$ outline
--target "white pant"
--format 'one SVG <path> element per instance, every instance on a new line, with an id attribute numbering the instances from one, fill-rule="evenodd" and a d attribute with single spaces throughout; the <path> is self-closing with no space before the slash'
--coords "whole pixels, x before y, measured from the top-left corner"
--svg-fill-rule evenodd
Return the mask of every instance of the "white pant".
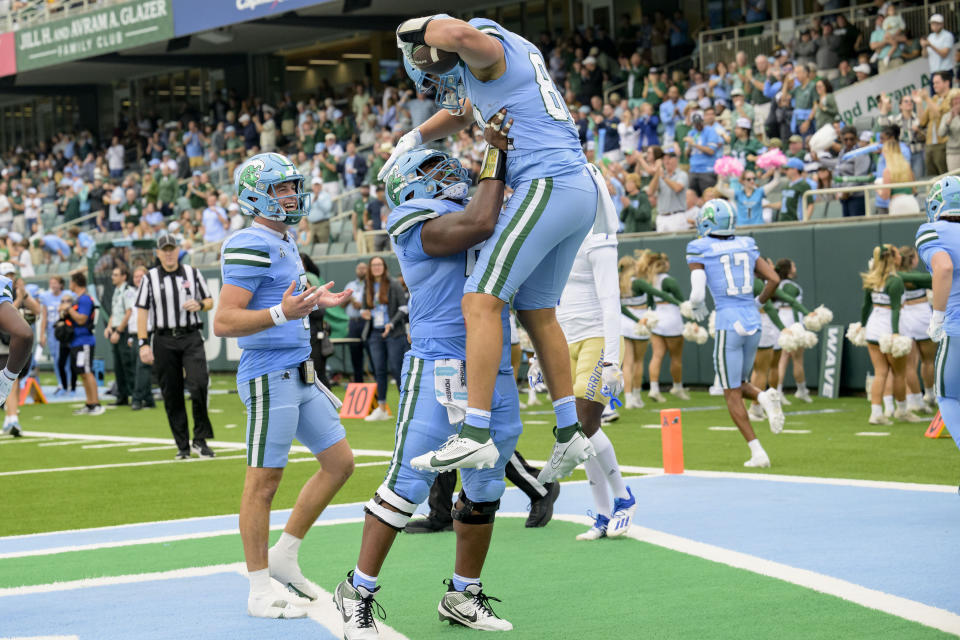
<path id="1" fill-rule="evenodd" d="M 686 231 L 690 228 L 684 211 L 673 213 L 658 214 L 656 218 L 656 232 L 662 232 Z"/>

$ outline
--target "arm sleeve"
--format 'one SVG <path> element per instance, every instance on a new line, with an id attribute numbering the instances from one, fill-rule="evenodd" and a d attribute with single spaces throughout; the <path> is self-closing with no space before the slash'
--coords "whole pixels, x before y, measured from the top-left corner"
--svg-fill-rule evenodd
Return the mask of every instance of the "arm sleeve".
<path id="1" fill-rule="evenodd" d="M 778 311 L 769 299 L 762 307 L 763 310 L 771 320 L 776 327 L 782 332 L 785 328 L 785 327 L 781 320 Z"/>
<path id="2" fill-rule="evenodd" d="M 872 292 L 868 289 L 864 289 L 864 297 L 861 310 L 861 324 L 865 327 L 869 318 L 869 316 L 872 310 Z"/>
<path id="3" fill-rule="evenodd" d="M 661 284 L 662 289 L 655 294 L 658 297 L 674 305 L 679 305 L 683 300 L 683 295 L 676 280 L 671 277 L 666 277 Z"/>
<path id="4" fill-rule="evenodd" d="M 904 283 L 914 285 L 915 288 L 922 289 L 932 288 L 932 274 L 926 272 L 912 271 L 910 272 L 898 272 L 897 274 Z"/>
<path id="5" fill-rule="evenodd" d="M 899 277 L 893 276 L 888 279 L 888 282 L 885 288 L 885 292 L 889 295 L 891 304 L 891 322 L 893 334 L 899 333 L 899 324 L 900 312 L 902 305 L 902 298 L 904 291 L 903 281 Z"/>
<path id="6" fill-rule="evenodd" d="M 632 320 L 636 322 L 640 320 L 636 315 L 631 312 L 629 308 L 624 305 L 621 305 L 621 314 Z"/>
<path id="7" fill-rule="evenodd" d="M 806 307 L 799 302 L 792 291 L 788 291 L 782 286 L 775 291 L 775 297 L 780 300 L 789 304 L 793 310 L 803 315 L 809 314 L 810 312 Z M 796 287 L 790 287 L 795 291 L 796 291 Z"/>
<path id="8" fill-rule="evenodd" d="M 707 279 L 705 270 L 701 269 L 696 269 L 691 272 L 691 292 L 689 300 L 695 306 L 705 302 L 706 292 L 706 281 Z"/>
<path id="9" fill-rule="evenodd" d="M 602 319 L 604 339 L 604 361 L 620 364 L 620 355 L 619 287 L 617 269 L 617 249 L 613 246 L 605 246 L 592 250 L 588 255 L 599 300 Z"/>
<path id="10" fill-rule="evenodd" d="M 638 296 L 646 293 L 648 296 L 655 295 L 658 291 L 647 281 L 641 278 L 635 278 L 632 282 L 631 287 L 634 296 Z"/>

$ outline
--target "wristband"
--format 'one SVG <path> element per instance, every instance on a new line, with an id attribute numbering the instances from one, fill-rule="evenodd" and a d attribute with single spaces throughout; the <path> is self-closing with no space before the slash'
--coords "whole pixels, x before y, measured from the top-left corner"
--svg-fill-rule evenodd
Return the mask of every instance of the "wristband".
<path id="1" fill-rule="evenodd" d="M 493 146 L 488 146 L 484 155 L 482 167 L 477 180 L 478 183 L 486 179 L 492 179 L 501 181 L 505 181 L 506 163 L 507 158 L 506 153 Z"/>
<path id="2" fill-rule="evenodd" d="M 138 347 L 141 348 L 145 346 L 149 346 L 149 340 L 144 338 L 139 338 L 138 341 Z"/>
<path id="3" fill-rule="evenodd" d="M 16 381 L 18 377 L 18 374 L 11 371 L 7 367 L 3 369 L 2 373 L 8 380 L 12 381 Z"/>
<path id="4" fill-rule="evenodd" d="M 280 326 L 288 321 L 282 309 L 282 303 L 278 303 L 269 309 L 271 319 L 276 326 Z"/>

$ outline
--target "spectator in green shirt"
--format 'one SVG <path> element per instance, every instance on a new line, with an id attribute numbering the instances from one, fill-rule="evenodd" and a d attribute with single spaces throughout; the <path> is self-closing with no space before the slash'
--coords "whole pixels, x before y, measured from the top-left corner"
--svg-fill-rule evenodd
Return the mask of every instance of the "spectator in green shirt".
<path id="1" fill-rule="evenodd" d="M 178 196 L 179 191 L 179 187 L 177 179 L 174 172 L 175 163 L 172 167 L 170 162 L 166 162 L 161 165 L 161 177 L 158 184 L 157 197 L 157 208 L 162 212 L 164 216 L 170 216 L 173 212 L 173 206 Z"/>
<path id="2" fill-rule="evenodd" d="M 205 208 L 208 194 L 214 191 L 214 187 L 209 181 L 205 173 L 199 170 L 194 170 L 191 179 L 187 184 L 186 193 L 192 209 L 201 210 Z"/>
<path id="3" fill-rule="evenodd" d="M 385 142 L 380 145 L 377 153 L 372 156 L 369 162 L 369 168 L 367 173 L 366 182 L 371 185 L 381 185 L 383 182 L 378 179 L 378 175 L 392 152 L 393 148 L 389 142 Z"/>
<path id="4" fill-rule="evenodd" d="M 838 65 L 838 70 L 839 74 L 832 82 L 834 90 L 839 90 L 857 82 L 857 78 L 856 74 L 852 69 L 848 60 L 842 58 Z"/>
<path id="5" fill-rule="evenodd" d="M 825 78 L 817 79 L 815 86 L 818 97 L 813 106 L 813 115 L 815 122 L 815 128 L 818 130 L 824 126 L 833 123 L 839 119 L 839 111 L 837 103 L 833 93 L 833 87 L 830 81 Z"/>
<path id="6" fill-rule="evenodd" d="M 787 163 L 785 169 L 788 184 L 783 188 L 781 198 L 777 222 L 801 220 L 800 204 L 803 194 L 812 188 L 803 176 L 803 161 L 792 157 Z"/>
<path id="7" fill-rule="evenodd" d="M 621 196 L 620 201 L 622 208 L 620 212 L 620 219 L 624 225 L 623 233 L 635 233 L 653 230 L 652 220 L 652 206 L 648 196 L 640 187 L 640 176 L 634 173 L 626 175 L 625 184 L 625 195 Z"/>
<path id="8" fill-rule="evenodd" d="M 80 217 L 80 201 L 79 197 L 74 191 L 73 186 L 69 185 L 65 189 L 64 194 L 58 203 L 58 210 L 63 216 L 64 223 L 70 222 Z"/>

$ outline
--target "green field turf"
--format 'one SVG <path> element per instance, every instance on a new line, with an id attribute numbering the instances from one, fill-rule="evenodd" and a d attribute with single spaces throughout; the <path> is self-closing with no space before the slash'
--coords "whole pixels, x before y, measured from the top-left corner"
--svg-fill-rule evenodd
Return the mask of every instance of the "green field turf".
<path id="1" fill-rule="evenodd" d="M 510 638 L 649 638 L 654 639 L 729 638 L 765 640 L 772 637 L 835 640 L 870 638 L 921 640 L 950 637 L 933 629 L 775 579 L 626 538 L 589 545 L 573 539 L 584 526 L 556 520 L 547 529 L 524 529 L 520 519 L 499 518 L 484 572 L 486 593 L 504 601 L 493 605 L 497 613 L 515 624 Z M 239 536 L 218 537 L 5 560 L 0 563 L 0 588 L 82 578 L 134 574 L 237 562 L 241 547 Z M 453 533 L 398 537 L 381 575 L 378 600 L 387 612 L 387 624 L 414 640 L 468 636 L 469 632 L 437 621 L 436 606 L 445 588 L 441 581 L 451 575 L 454 546 Z M 356 561 L 361 529 L 360 523 L 316 527 L 305 540 L 299 554 L 303 571 L 331 593 Z M 576 559 L 574 570 L 565 558 Z"/>
<path id="2" fill-rule="evenodd" d="M 5 517 L 0 520 L 0 536 L 237 512 L 244 469 L 243 451 L 220 450 L 216 460 L 3 476 Z M 867 424 L 868 408 L 863 398 L 844 398 L 804 404 L 795 401 L 787 408 L 787 429 L 811 430 L 811 434 L 771 434 L 765 422 L 754 426 L 774 465 L 767 473 L 930 483 L 953 485 L 960 479 L 960 458 L 952 439 L 929 440 L 922 435 L 926 425 L 899 423 L 887 428 Z M 749 452 L 739 433 L 708 428 L 733 426 L 721 399 L 696 391 L 691 401 L 652 405 L 640 410 L 621 411 L 621 420 L 605 428 L 615 446 L 622 466 L 661 467 L 660 430 L 642 427 L 657 424 L 659 407 L 716 408 L 683 412 L 684 455 L 687 469 L 743 472 Z M 31 431 L 159 438 L 171 438 L 163 408 L 133 412 L 124 407 L 112 408 L 103 417 L 71 416 L 75 404 L 25 405 L 20 420 L 28 436 Z M 26 438 L 16 441 L 3 436 L 0 447 L 0 472 L 172 460 L 175 448 L 130 453 L 129 448 L 157 447 L 151 444 L 85 449 L 82 444 L 43 446 Z M 518 449 L 530 460 L 546 459 L 551 448 L 553 417 L 545 395 L 540 404 L 522 413 L 526 428 Z M 243 443 L 245 422 L 244 408 L 236 393 L 210 396 L 211 417 L 217 441 Z M 382 480 L 387 457 L 357 457 L 360 466 L 334 502 L 366 501 Z M 354 449 L 392 450 L 394 423 L 346 420 L 348 438 Z M 275 508 L 291 508 L 302 483 L 316 469 L 308 454 L 294 453 L 290 459 L 306 459 L 289 465 L 275 502 Z M 215 375 L 212 389 L 232 389 L 234 384 L 228 375 Z M 813 411 L 833 408 L 840 412 L 789 416 L 790 411 Z M 863 431 L 888 431 L 889 437 L 855 436 Z M 396 390 L 391 389 L 389 404 L 396 408 Z"/>

